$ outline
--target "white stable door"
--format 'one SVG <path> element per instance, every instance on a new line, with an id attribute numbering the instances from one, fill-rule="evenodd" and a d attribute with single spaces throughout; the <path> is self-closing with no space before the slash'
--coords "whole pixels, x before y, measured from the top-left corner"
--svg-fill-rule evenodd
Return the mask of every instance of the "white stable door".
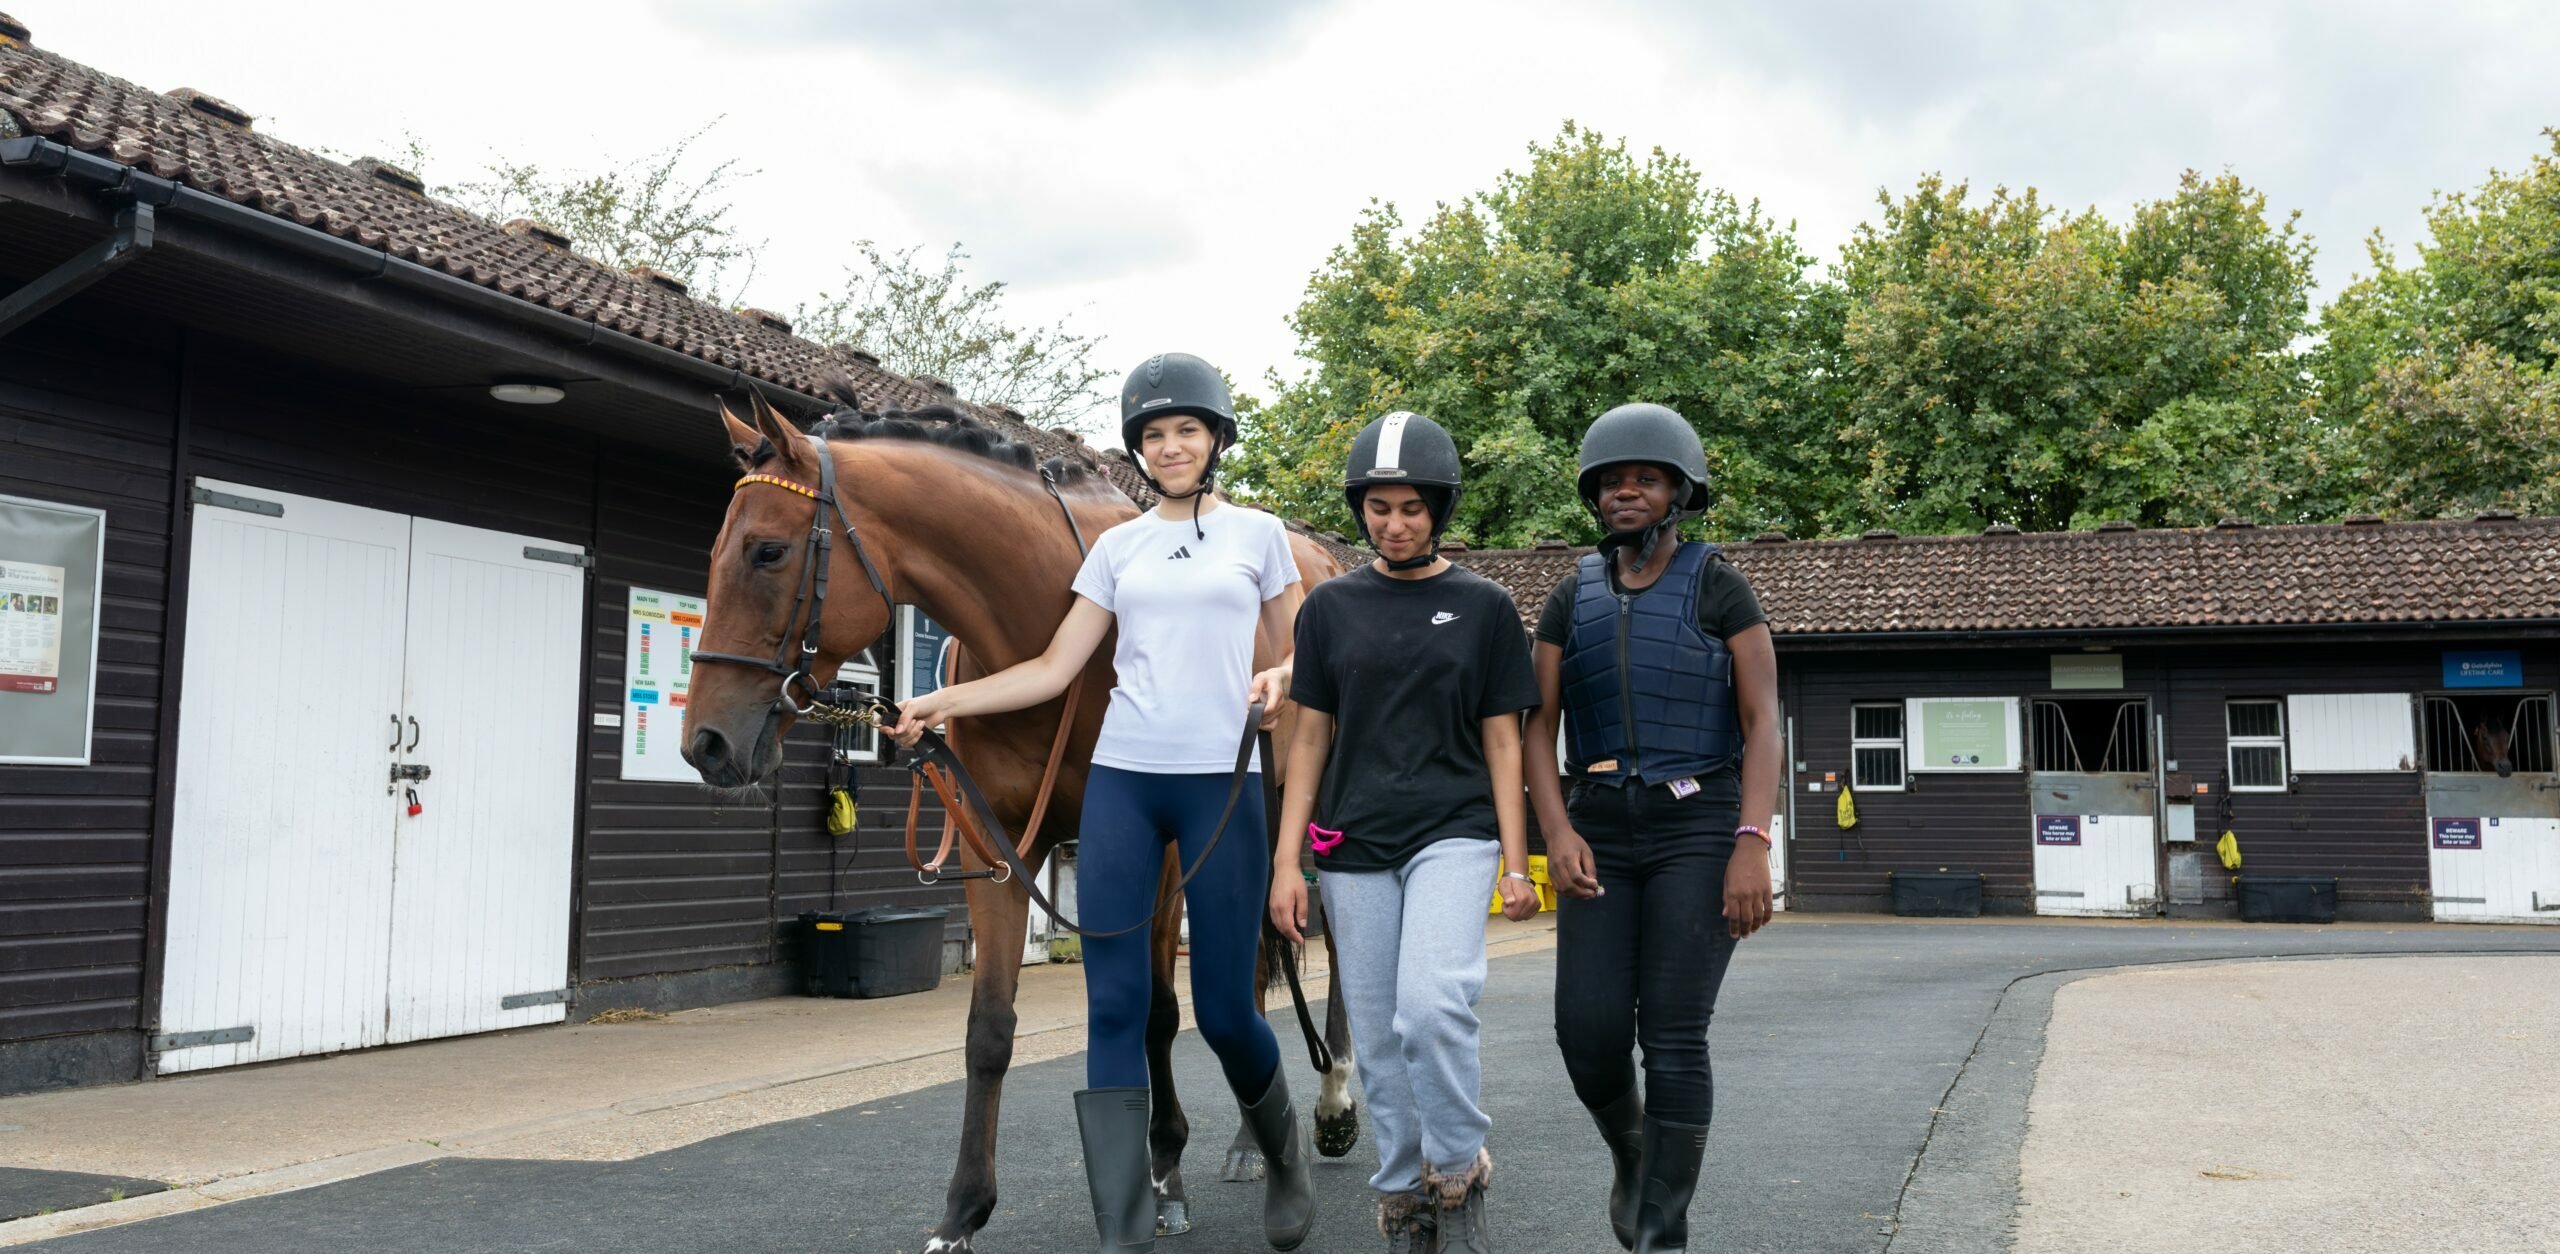
<path id="1" fill-rule="evenodd" d="M 199 481 L 215 497 L 194 508 L 163 1009 L 153 1044 L 162 1074 L 547 1022 L 564 1018 L 581 696 L 578 690 L 584 576 L 574 547 L 249 487 Z M 392 778 L 402 768 L 428 773 L 414 784 Z"/>
<path id="2" fill-rule="evenodd" d="M 584 576 L 578 566 L 526 556 L 526 551 L 576 553 L 546 541 L 418 518 L 410 550 L 405 717 L 417 719 L 416 746 L 405 759 L 431 773 L 416 786 L 423 812 L 411 818 L 400 805 L 390 952 L 388 1040 L 396 1042 L 561 1021 L 565 1015 L 579 724 L 579 647 Z"/>
<path id="3" fill-rule="evenodd" d="M 271 491 L 205 482 L 201 487 L 282 507 L 280 517 L 204 504 L 195 509 L 178 748 L 159 1071 L 176 1072 L 378 1044 L 385 1039 L 386 948 L 391 920 L 394 814 L 386 789 L 399 729 L 410 520 L 403 516 Z"/>

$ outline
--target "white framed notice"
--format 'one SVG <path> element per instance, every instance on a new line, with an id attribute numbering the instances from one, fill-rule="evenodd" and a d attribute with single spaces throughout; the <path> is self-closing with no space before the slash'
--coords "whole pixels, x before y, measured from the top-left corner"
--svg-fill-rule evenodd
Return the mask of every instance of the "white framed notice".
<path id="1" fill-rule="evenodd" d="M 2019 699 L 1997 696 L 1993 698 L 1918 698 L 1907 701 L 1906 733 L 1910 741 L 1906 770 L 1912 773 L 1937 772 L 2002 772 L 2019 770 L 2023 755 Z"/>
<path id="2" fill-rule="evenodd" d="M 0 495 L 0 764 L 89 766 L 94 716 L 106 514 L 102 509 Z"/>
<path id="3" fill-rule="evenodd" d="M 625 685 L 622 724 L 622 779 L 690 783 L 700 782 L 700 774 L 682 758 L 693 651 L 702 627 L 705 598 L 633 587 L 629 594 L 625 644 Z"/>

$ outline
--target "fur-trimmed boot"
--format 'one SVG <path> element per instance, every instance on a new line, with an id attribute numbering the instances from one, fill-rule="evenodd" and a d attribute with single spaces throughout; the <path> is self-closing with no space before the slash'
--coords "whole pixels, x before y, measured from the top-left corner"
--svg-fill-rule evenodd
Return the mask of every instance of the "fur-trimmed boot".
<path id="1" fill-rule="evenodd" d="M 1305 1242 L 1315 1215 L 1311 1149 L 1304 1124 L 1293 1106 L 1284 1070 L 1276 1067 L 1269 1085 L 1258 1100 L 1247 1101 L 1245 1093 L 1237 1093 L 1246 1126 L 1263 1155 L 1265 1166 L 1264 1224 L 1267 1242 L 1276 1250 L 1291 1251 Z"/>
<path id="2" fill-rule="evenodd" d="M 1426 1168 L 1425 1187 L 1436 1203 L 1436 1243 L 1429 1248 L 1449 1254 L 1491 1254 L 1492 1245 L 1484 1207 L 1493 1164 L 1488 1150 L 1480 1150 L 1472 1163 L 1461 1172 L 1445 1173 Z"/>
<path id="3" fill-rule="evenodd" d="M 1603 1108 L 1590 1111 L 1612 1156 L 1613 1178 L 1608 1203 L 1610 1225 L 1621 1247 L 1632 1251 L 1635 1241 L 1635 1224 L 1643 1157 L 1643 1105 L 1640 1089 L 1632 1085 L 1625 1095 Z"/>
<path id="4" fill-rule="evenodd" d="M 1400 1192 L 1381 1194 L 1379 1198 L 1379 1230 L 1385 1238 L 1388 1254 L 1427 1254 L 1438 1249 L 1435 1199 L 1427 1193 Z"/>
<path id="5" fill-rule="evenodd" d="M 1078 1091 L 1073 1095 L 1099 1238 L 1098 1249 L 1106 1254 L 1152 1251 L 1155 1243 L 1156 1200 L 1151 1178 L 1148 1144 L 1148 1088 L 1103 1088 Z"/>
<path id="6" fill-rule="evenodd" d="M 1700 1172 L 1709 1128 L 1671 1123 L 1648 1116 L 1643 1120 L 1644 1162 L 1636 1220 L 1635 1254 L 1686 1254 L 1688 1211 Z"/>

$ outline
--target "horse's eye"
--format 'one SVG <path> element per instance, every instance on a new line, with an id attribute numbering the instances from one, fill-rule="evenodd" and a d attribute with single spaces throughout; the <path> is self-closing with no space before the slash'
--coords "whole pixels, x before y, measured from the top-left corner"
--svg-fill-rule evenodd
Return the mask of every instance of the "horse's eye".
<path id="1" fill-rule="evenodd" d="M 780 543 L 764 543 L 756 547 L 753 556 L 755 564 L 760 567 L 768 567 L 778 564 L 788 552 L 787 546 Z"/>

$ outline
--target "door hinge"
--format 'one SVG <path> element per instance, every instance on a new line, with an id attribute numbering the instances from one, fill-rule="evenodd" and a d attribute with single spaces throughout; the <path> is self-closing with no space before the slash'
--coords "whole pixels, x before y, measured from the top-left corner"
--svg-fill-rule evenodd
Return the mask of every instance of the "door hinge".
<path id="1" fill-rule="evenodd" d="M 285 511 L 281 503 L 236 495 L 218 491 L 198 485 L 191 488 L 188 499 L 193 503 L 272 517 L 282 517 Z"/>
<path id="2" fill-rule="evenodd" d="M 2487 904 L 2487 897 L 2459 897 L 2437 896 L 2432 898 L 2432 901 L 2438 904 Z"/>
<path id="3" fill-rule="evenodd" d="M 592 568 L 596 561 L 591 555 L 574 551 L 550 549 L 533 546 L 525 546 L 522 551 L 526 559 L 564 564 L 584 568 Z"/>
<path id="4" fill-rule="evenodd" d="M 516 994 L 502 997 L 501 1010 L 513 1010 L 551 1004 L 567 1004 L 570 999 L 570 990 L 565 988 L 546 991 Z"/>
<path id="5" fill-rule="evenodd" d="M 204 1046 L 247 1042 L 254 1038 L 254 1026 L 243 1026 L 229 1028 L 158 1034 L 151 1038 L 151 1050 L 157 1054 Z"/>
<path id="6" fill-rule="evenodd" d="M 2552 904 L 2545 905 L 2541 896 L 2538 891 L 2531 894 L 2531 910 L 2537 913 L 2560 912 L 2560 900 L 2554 900 Z"/>
<path id="7" fill-rule="evenodd" d="M 2070 898 L 2084 898 L 2086 894 L 2080 891 L 2056 890 L 2045 890 L 2039 889 L 2036 896 L 2043 897 Z"/>

